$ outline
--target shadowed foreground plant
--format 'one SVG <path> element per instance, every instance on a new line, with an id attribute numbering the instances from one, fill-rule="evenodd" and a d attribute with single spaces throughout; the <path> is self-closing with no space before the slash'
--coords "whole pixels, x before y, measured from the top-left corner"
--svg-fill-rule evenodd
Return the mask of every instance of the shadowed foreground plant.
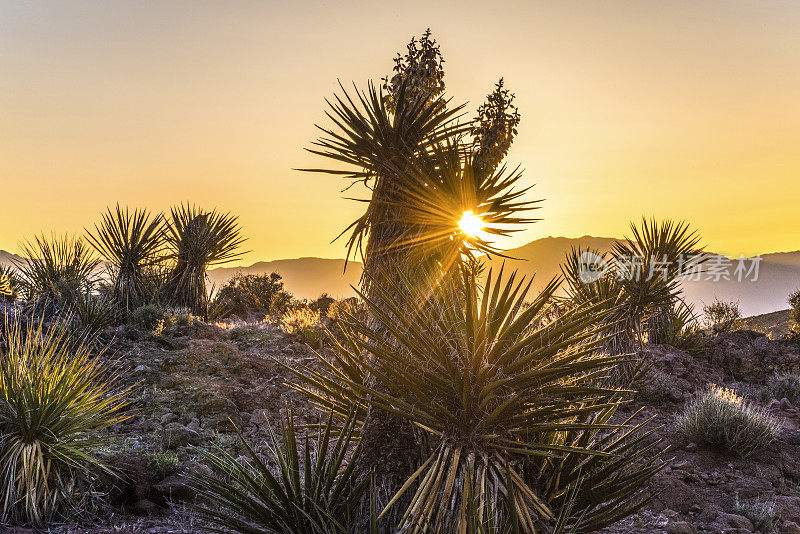
<path id="1" fill-rule="evenodd" d="M 0 489 L 2 520 L 43 525 L 69 497 L 75 482 L 84 476 L 88 469 L 98 467 L 108 470 L 91 454 L 93 449 L 105 441 L 96 433 L 126 418 L 121 412 L 126 405 L 123 391 L 115 388 L 116 375 L 105 370 L 97 359 L 91 359 L 88 345 L 75 343 L 67 336 L 67 325 L 58 324 L 46 329 L 41 318 L 23 330 L 19 323 L 6 325 L 6 345 L 0 356 Z"/>
<path id="2" fill-rule="evenodd" d="M 117 203 L 115 212 L 107 210 L 100 225 L 95 227 L 95 233 L 87 231 L 87 238 L 92 246 L 101 254 L 111 270 L 112 297 L 127 312 L 149 303 L 153 296 L 151 290 L 153 284 L 148 282 L 147 275 L 160 260 L 160 255 L 164 240 L 162 229 L 163 217 L 160 213 L 151 219 L 150 213 L 146 210 L 135 210 L 131 213 L 127 207 L 123 210 Z"/>
<path id="3" fill-rule="evenodd" d="M 472 532 L 469 510 L 483 510 L 488 503 L 525 533 L 550 531 L 567 504 L 569 491 L 574 489 L 573 512 L 565 522 L 579 532 L 587 532 L 614 522 L 637 508 L 644 500 L 638 490 L 660 468 L 640 426 L 609 422 L 617 407 L 625 400 L 626 391 L 598 386 L 602 378 L 625 357 L 598 355 L 596 348 L 604 342 L 602 304 L 569 310 L 556 321 L 540 321 L 559 284 L 552 282 L 524 308 L 530 283 L 489 275 L 481 294 L 474 271 L 464 268 L 461 283 L 432 285 L 427 291 L 418 290 L 419 280 L 400 289 L 373 285 L 373 297 L 362 297 L 378 325 L 374 326 L 353 318 L 344 328 L 344 340 L 334 340 L 334 358 L 330 361 L 320 356 L 324 371 L 307 366 L 294 370 L 303 381 L 295 387 L 316 402 L 344 416 L 356 404 L 363 414 L 367 406 L 376 406 L 410 421 L 427 434 L 429 445 L 420 464 L 383 511 L 385 515 L 407 493 L 411 493 L 397 528 L 404 532 Z M 397 294 L 409 294 L 409 301 L 397 301 Z"/>
<path id="4" fill-rule="evenodd" d="M 210 266 L 223 264 L 236 260 L 242 253 L 236 251 L 244 240 L 241 236 L 236 217 L 214 210 L 207 212 L 190 205 L 182 205 L 171 210 L 171 219 L 167 221 L 167 241 L 173 266 L 164 287 L 164 296 L 172 306 L 189 308 L 195 314 L 206 318 L 208 310 L 208 295 L 206 285 L 206 271 Z"/>
<path id="5" fill-rule="evenodd" d="M 50 314 L 68 312 L 80 296 L 91 292 L 96 282 L 96 272 L 99 262 L 82 239 L 54 235 L 48 238 L 41 234 L 32 240 L 21 243 L 21 251 L 25 259 L 17 264 L 19 285 L 22 295 L 37 312 Z"/>
<path id="6" fill-rule="evenodd" d="M 356 434 L 354 416 L 347 417 L 342 427 L 334 428 L 332 415 L 318 430 L 316 438 L 300 438 L 297 434 L 293 414 L 290 409 L 282 423 L 282 432 L 280 438 L 270 429 L 270 444 L 267 459 L 263 458 L 246 442 L 242 440 L 247 452 L 245 461 L 238 460 L 221 449 L 214 453 L 200 451 L 214 471 L 214 476 L 194 476 L 193 481 L 201 496 L 209 501 L 209 505 L 197 509 L 197 513 L 211 524 L 208 528 L 216 532 L 303 534 L 336 534 L 353 532 L 356 513 L 370 484 L 368 477 L 357 482 L 350 454 L 357 456 L 360 446 L 351 447 Z"/>

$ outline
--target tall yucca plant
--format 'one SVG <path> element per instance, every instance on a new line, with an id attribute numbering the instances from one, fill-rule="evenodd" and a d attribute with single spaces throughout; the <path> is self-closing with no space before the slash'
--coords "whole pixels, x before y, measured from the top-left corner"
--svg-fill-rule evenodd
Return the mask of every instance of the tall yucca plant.
<path id="1" fill-rule="evenodd" d="M 90 468 L 105 468 L 91 452 L 104 441 L 99 432 L 124 419 L 125 391 L 115 387 L 116 375 L 104 369 L 99 359 L 90 357 L 89 345 L 76 342 L 67 335 L 68 325 L 61 322 L 46 329 L 43 318 L 23 328 L 19 322 L 5 325 L 5 344 L 0 349 L 0 475 L 0 502 L 3 521 L 12 520 L 24 523 L 44 524 L 70 496 L 74 483 Z"/>
<path id="2" fill-rule="evenodd" d="M 335 360 L 322 359 L 324 371 L 307 366 L 294 371 L 302 379 L 297 388 L 317 403 L 342 414 L 347 407 L 373 405 L 410 421 L 427 434 L 430 445 L 415 470 L 383 512 L 388 512 L 406 492 L 413 493 L 402 513 L 399 528 L 403 532 L 472 532 L 469 509 L 482 510 L 488 502 L 501 507 L 522 532 L 532 533 L 551 530 L 572 492 L 574 510 L 566 520 L 578 532 L 587 532 L 620 519 L 643 503 L 639 488 L 659 469 L 652 448 L 638 432 L 642 427 L 610 422 L 615 410 L 625 399 L 627 392 L 597 385 L 624 356 L 605 356 L 597 353 L 604 340 L 604 303 L 568 310 L 555 322 L 542 318 L 558 286 L 554 280 L 525 307 L 530 283 L 489 275 L 482 293 L 473 271 L 464 267 L 461 284 L 432 284 L 422 291 L 417 280 L 401 288 L 374 285 L 371 296 L 362 295 L 374 319 L 374 325 L 351 318 L 343 342 L 335 343 Z M 398 301 L 396 295 L 409 294 L 409 301 Z M 375 382 L 361 378 L 369 374 Z"/>
<path id="3" fill-rule="evenodd" d="M 215 210 L 207 211 L 186 204 L 171 209 L 171 217 L 166 224 L 166 241 L 172 266 L 164 287 L 164 297 L 174 305 L 191 309 L 194 314 L 207 317 L 208 297 L 206 283 L 206 272 L 209 267 L 234 261 L 240 257 L 242 252 L 238 250 L 245 239 L 241 237 L 237 218 L 227 213 L 221 213 Z"/>
<path id="4" fill-rule="evenodd" d="M 92 291 L 97 280 L 97 271 L 100 261 L 82 239 L 70 237 L 66 235 L 58 236 L 54 234 L 49 239 L 43 235 L 35 236 L 33 241 L 25 241 L 20 246 L 24 259 L 15 264 L 18 271 L 18 283 L 23 297 L 36 309 L 43 313 L 58 313 L 69 311 L 79 297 Z"/>
<path id="5" fill-rule="evenodd" d="M 499 166 L 513 140 L 518 119 L 509 94 L 498 86 L 500 106 L 486 107 L 474 121 L 462 121 L 465 105 L 453 106 L 444 95 L 443 59 L 429 32 L 419 42 L 412 40 L 407 53 L 396 61 L 395 74 L 386 84 L 386 94 L 370 83 L 366 90 L 343 91 L 329 105 L 328 116 L 334 125 L 320 128 L 323 134 L 309 151 L 337 163 L 336 167 L 305 169 L 340 176 L 367 185 L 372 192 L 365 212 L 342 233 L 351 232 L 348 241 L 348 258 L 355 252 L 361 252 L 364 260 L 363 292 L 372 295 L 372 286 L 410 278 L 412 272 L 420 281 L 431 277 L 448 278 L 464 258 L 480 253 L 501 253 L 493 243 L 477 235 L 463 232 L 459 223 L 467 211 L 480 219 L 484 235 L 505 235 L 518 229 L 513 226 L 532 221 L 519 215 L 535 205 L 521 198 L 526 190 L 518 187 L 522 173 Z M 408 428 L 403 429 L 388 417 L 371 417 L 365 429 L 366 452 L 375 456 L 366 463 L 382 463 L 390 473 L 405 465 L 415 439 Z M 373 443 L 372 436 L 392 435 L 392 445 L 387 447 L 384 438 Z M 389 284 L 385 286 L 404 291 L 402 286 Z M 404 295 L 397 295 L 399 301 L 406 302 Z"/>
<path id="6" fill-rule="evenodd" d="M 282 421 L 280 437 L 271 431 L 267 458 L 263 458 L 245 441 L 247 463 L 221 451 L 214 452 L 200 451 L 214 471 L 214 476 L 198 475 L 194 476 L 194 485 L 210 504 L 196 509 L 201 518 L 207 521 L 210 529 L 218 532 L 296 534 L 337 534 L 360 531 L 355 529 L 357 512 L 370 485 L 369 478 L 358 480 L 355 465 L 350 459 L 359 453 L 359 445 L 351 447 L 357 435 L 355 418 L 351 415 L 346 417 L 343 426 L 335 427 L 332 415 L 317 429 L 316 438 L 298 436 L 293 413 L 290 409 Z M 270 465 L 271 461 L 276 464 L 275 470 Z"/>
<path id="7" fill-rule="evenodd" d="M 146 279 L 160 260 L 165 237 L 163 231 L 163 215 L 159 214 L 154 217 L 146 210 L 135 209 L 132 213 L 127 207 L 123 209 L 118 203 L 113 213 L 110 208 L 104 213 L 102 222 L 95 226 L 94 232 L 87 231 L 87 240 L 103 258 L 111 270 L 112 297 L 127 312 L 148 303 L 153 297 L 151 291 L 153 284 Z"/>

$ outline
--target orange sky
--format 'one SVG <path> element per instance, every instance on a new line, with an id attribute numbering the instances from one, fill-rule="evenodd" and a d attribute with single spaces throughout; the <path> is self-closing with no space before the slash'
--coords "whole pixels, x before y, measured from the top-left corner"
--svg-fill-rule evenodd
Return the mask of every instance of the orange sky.
<path id="1" fill-rule="evenodd" d="M 689 219 L 702 233 L 708 248 L 731 254 L 800 249 L 800 3 L 791 1 L 491 2 L 201 2 L 123 1 L 23 2 L 1 0 L 0 5 L 0 249 L 16 250 L 18 240 L 40 231 L 78 231 L 97 220 L 102 208 L 117 202 L 159 210 L 185 200 L 238 213 L 252 251 L 244 262 L 305 255 L 343 257 L 344 242 L 329 243 L 357 214 L 360 206 L 341 198 L 342 180 L 290 170 L 322 163 L 302 150 L 316 135 L 314 123 L 324 120 L 324 97 L 331 95 L 338 79 L 362 83 L 390 72 L 392 56 L 429 25 L 443 48 L 448 93 L 475 109 L 500 75 L 517 96 L 523 122 L 509 161 L 525 165 L 527 183 L 537 183 L 530 197 L 546 199 L 538 215 L 545 219 L 505 244 L 512 247 L 546 235 L 622 235 L 629 221 L 644 214 Z"/>

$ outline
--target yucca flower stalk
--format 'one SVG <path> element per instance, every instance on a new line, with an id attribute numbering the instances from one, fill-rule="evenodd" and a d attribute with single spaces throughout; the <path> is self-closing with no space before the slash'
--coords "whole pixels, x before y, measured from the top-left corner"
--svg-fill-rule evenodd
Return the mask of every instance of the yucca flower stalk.
<path id="1" fill-rule="evenodd" d="M 23 327 L 19 322 L 5 325 L 5 343 L 0 350 L 0 493 L 2 520 L 44 525 L 69 498 L 73 483 L 94 468 L 109 470 L 91 452 L 106 441 L 100 432 L 125 419 L 125 390 L 116 387 L 117 375 L 105 369 L 98 359 L 90 355 L 89 345 L 75 341 L 68 334 L 68 324 L 62 322 L 46 327 L 43 317 Z"/>
<path id="2" fill-rule="evenodd" d="M 110 208 L 104 213 L 102 222 L 95 226 L 94 232 L 87 231 L 87 240 L 103 258 L 111 271 L 112 297 L 121 307 L 127 313 L 150 302 L 154 296 L 151 291 L 153 285 L 147 279 L 153 269 L 161 260 L 165 239 L 163 229 L 164 219 L 161 213 L 151 218 L 149 211 L 136 209 L 131 212 L 127 207 L 123 209 L 118 203 L 113 213 Z"/>
<path id="3" fill-rule="evenodd" d="M 23 298 L 39 313 L 68 313 L 79 297 L 92 291 L 98 279 L 97 272 L 100 261 L 82 239 L 66 235 L 58 236 L 54 234 L 49 238 L 42 234 L 34 237 L 33 241 L 24 241 L 20 246 L 22 255 L 25 259 L 15 264 L 18 272 L 18 284 Z"/>
<path id="4" fill-rule="evenodd" d="M 464 267 L 460 284 L 433 284 L 421 292 L 418 280 L 398 289 L 375 285 L 371 296 L 361 295 L 377 325 L 351 318 L 343 342 L 334 342 L 334 359 L 320 358 L 324 370 L 307 366 L 294 370 L 300 381 L 296 388 L 318 404 L 342 415 L 353 406 L 375 406 L 409 421 L 427 434 L 428 447 L 413 472 L 383 511 L 386 515 L 407 492 L 412 495 L 401 511 L 398 529 L 404 532 L 470 532 L 468 508 L 480 509 L 489 501 L 511 516 L 521 532 L 546 532 L 554 526 L 565 505 L 570 488 L 575 491 L 575 510 L 569 521 L 578 532 L 586 532 L 622 518 L 645 502 L 639 491 L 645 481 L 659 469 L 652 444 L 646 444 L 639 426 L 610 422 L 615 411 L 630 392 L 601 385 L 612 368 L 627 359 L 622 355 L 608 356 L 597 351 L 605 340 L 604 302 L 566 311 L 557 321 L 547 321 L 543 316 L 559 284 L 554 280 L 525 307 L 530 282 L 489 274 L 482 292 L 473 270 Z M 409 301 L 397 301 L 397 294 L 409 294 Z"/>
<path id="5" fill-rule="evenodd" d="M 12 300 L 15 294 L 15 288 L 12 284 L 12 279 L 10 270 L 0 265 L 0 301 L 8 300 Z"/>
<path id="6" fill-rule="evenodd" d="M 237 250 L 245 240 L 240 236 L 241 231 L 235 216 L 214 210 L 206 211 L 187 204 L 172 208 L 171 217 L 166 224 L 166 240 L 172 265 L 163 290 L 165 299 L 173 306 L 189 308 L 194 314 L 206 318 L 208 311 L 208 295 L 206 283 L 206 272 L 209 267 L 236 261 L 244 252 Z"/>

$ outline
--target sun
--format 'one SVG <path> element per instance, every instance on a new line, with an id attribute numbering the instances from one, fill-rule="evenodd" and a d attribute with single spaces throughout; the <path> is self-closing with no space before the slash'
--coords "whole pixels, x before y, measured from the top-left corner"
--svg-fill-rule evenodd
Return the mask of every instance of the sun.
<path id="1" fill-rule="evenodd" d="M 465 211 L 462 216 L 462 217 L 458 223 L 460 230 L 465 234 L 471 237 L 477 237 L 484 227 L 484 223 L 480 216 L 474 214 L 473 211 Z"/>

